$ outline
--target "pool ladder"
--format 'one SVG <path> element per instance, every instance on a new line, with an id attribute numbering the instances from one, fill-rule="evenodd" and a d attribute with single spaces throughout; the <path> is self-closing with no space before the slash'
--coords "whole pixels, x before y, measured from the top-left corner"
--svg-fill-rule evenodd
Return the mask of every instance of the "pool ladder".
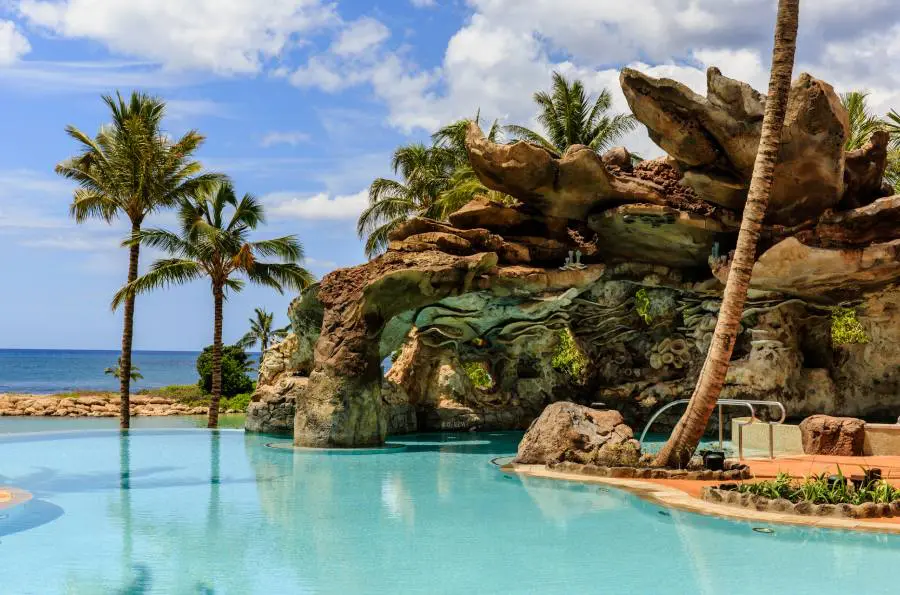
<path id="1" fill-rule="evenodd" d="M 769 457 L 774 460 L 774 426 L 782 424 L 786 417 L 786 410 L 782 403 L 774 401 L 731 399 L 719 399 L 717 403 L 719 424 L 719 449 L 723 448 L 724 442 L 724 428 L 723 405 L 745 407 L 750 411 L 750 421 L 737 422 L 738 430 L 738 449 L 739 459 L 743 460 L 743 428 L 761 420 L 757 419 L 754 406 L 774 407 L 780 410 L 781 416 L 778 421 L 767 421 L 768 427 Z M 677 405 L 689 403 L 690 399 L 681 399 L 671 402 L 656 411 L 644 428 L 639 440 L 642 444 L 645 437 L 653 422 L 666 410 Z"/>

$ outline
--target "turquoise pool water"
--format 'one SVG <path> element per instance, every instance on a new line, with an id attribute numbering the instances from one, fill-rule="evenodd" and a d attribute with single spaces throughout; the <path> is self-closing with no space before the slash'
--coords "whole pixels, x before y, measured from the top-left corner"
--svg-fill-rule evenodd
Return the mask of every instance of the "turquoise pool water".
<path id="1" fill-rule="evenodd" d="M 775 534 L 757 534 L 752 525 L 664 510 L 618 490 L 503 475 L 490 460 L 514 452 L 518 433 L 416 435 L 393 441 L 406 447 L 376 454 L 298 453 L 266 446 L 279 440 L 231 431 L 147 429 L 124 435 L 108 430 L 0 437 L 0 483 L 30 490 L 36 499 L 0 522 L 0 593 L 617 593 L 887 593 L 897 584 L 894 564 L 900 557 L 900 537 L 774 526 Z"/>

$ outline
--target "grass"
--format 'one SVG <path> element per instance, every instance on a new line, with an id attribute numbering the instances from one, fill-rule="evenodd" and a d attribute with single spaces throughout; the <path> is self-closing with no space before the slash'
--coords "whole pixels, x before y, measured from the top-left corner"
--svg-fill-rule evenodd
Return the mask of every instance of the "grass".
<path id="1" fill-rule="evenodd" d="M 805 501 L 817 504 L 850 504 L 877 503 L 886 504 L 900 499 L 900 488 L 896 488 L 888 482 L 880 479 L 869 481 L 856 486 L 839 471 L 836 478 L 830 482 L 828 474 L 810 476 L 800 481 L 784 473 L 778 474 L 774 480 L 743 484 L 738 487 L 739 492 L 752 494 L 772 499 L 785 499 L 795 503 Z"/>

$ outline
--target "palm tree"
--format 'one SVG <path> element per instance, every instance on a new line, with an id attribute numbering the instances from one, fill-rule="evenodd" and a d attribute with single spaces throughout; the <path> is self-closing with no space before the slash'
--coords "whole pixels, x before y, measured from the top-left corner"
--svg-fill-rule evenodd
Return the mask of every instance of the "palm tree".
<path id="1" fill-rule="evenodd" d="M 896 110 L 892 110 L 887 114 L 884 126 L 890 136 L 891 140 L 887 168 L 885 174 L 885 179 L 895 190 L 895 192 L 900 192 L 900 114 Z"/>
<path id="2" fill-rule="evenodd" d="M 278 339 L 283 339 L 289 333 L 289 326 L 276 329 L 272 327 L 274 318 L 274 314 L 266 311 L 260 308 L 255 308 L 255 318 L 249 319 L 250 325 L 250 331 L 243 336 L 236 344 L 244 349 L 248 349 L 259 343 L 261 347 L 261 352 L 265 353 L 269 345 Z"/>
<path id="3" fill-rule="evenodd" d="M 367 257 L 372 258 L 387 249 L 389 233 L 401 223 L 417 215 L 441 220 L 479 194 L 488 194 L 488 190 L 477 179 L 469 164 L 464 142 L 465 127 L 470 120 L 460 120 L 442 128 L 433 135 L 431 146 L 420 143 L 402 146 L 395 150 L 392 160 L 392 170 L 401 177 L 402 181 L 386 178 L 376 178 L 369 188 L 369 205 L 360 215 L 357 225 L 357 232 L 360 238 L 366 238 L 365 251 Z M 500 128 L 496 123 L 491 127 L 490 138 L 496 141 Z"/>
<path id="4" fill-rule="evenodd" d="M 779 0 L 768 97 L 766 103 L 760 142 L 735 250 L 713 339 L 687 410 L 676 426 L 672 434 L 655 459 L 654 464 L 661 466 L 684 466 L 693 454 L 705 430 L 725 381 L 730 359 L 739 330 L 755 257 L 757 243 L 768 203 L 781 144 L 783 126 L 791 83 L 799 18 L 799 0 Z"/>
<path id="5" fill-rule="evenodd" d="M 851 91 L 840 95 L 841 102 L 848 112 L 850 125 L 850 131 L 844 146 L 845 152 L 863 148 L 870 139 L 872 134 L 883 127 L 883 122 L 870 113 L 867 103 L 868 92 L 862 91 Z"/>
<path id="6" fill-rule="evenodd" d="M 183 201 L 179 213 L 180 229 L 178 234 L 160 229 L 141 230 L 131 241 L 164 250 L 173 257 L 155 261 L 147 273 L 124 286 L 113 298 L 114 309 L 130 297 L 161 287 L 184 283 L 206 277 L 210 280 L 214 304 L 214 318 L 211 397 L 209 411 L 208 428 L 217 427 L 222 385 L 222 340 L 223 306 L 227 291 L 240 292 L 246 283 L 236 275 L 243 275 L 251 282 L 271 287 L 282 293 L 284 288 L 303 289 L 313 280 L 311 274 L 297 264 L 303 257 L 302 246 L 294 235 L 261 241 L 249 241 L 248 234 L 264 221 L 263 207 L 253 196 L 246 194 L 238 201 L 230 182 L 222 181 L 192 199 Z M 286 262 L 263 262 L 260 257 L 274 256 Z M 226 216 L 226 207 L 232 207 L 230 217 Z"/>
<path id="7" fill-rule="evenodd" d="M 120 217 L 128 218 L 132 235 L 138 233 L 145 218 L 153 212 L 173 206 L 180 200 L 191 196 L 215 177 L 201 172 L 201 165 L 192 158 L 205 138 L 193 129 L 174 142 L 162 131 L 161 126 L 165 111 L 165 103 L 160 99 L 133 91 L 128 101 L 119 96 L 102 96 L 112 115 L 112 124 L 102 127 L 94 139 L 70 124 L 65 131 L 79 146 L 79 154 L 58 164 L 55 169 L 58 174 L 78 183 L 69 212 L 79 224 L 91 219 L 100 219 L 109 223 Z M 134 300 L 132 295 L 125 300 L 120 363 L 120 427 L 124 429 L 130 426 L 130 393 Z M 138 277 L 139 245 L 132 243 L 130 247 L 127 282 L 131 283 Z"/>
<path id="8" fill-rule="evenodd" d="M 110 375 L 117 379 L 121 379 L 122 367 L 121 357 L 119 357 L 116 367 L 109 367 L 104 370 L 104 375 Z M 135 381 L 143 379 L 143 377 L 137 365 L 132 365 L 130 371 L 130 380 Z"/>
<path id="9" fill-rule="evenodd" d="M 594 99 L 586 93 L 582 82 L 578 80 L 570 82 L 560 72 L 553 72 L 551 92 L 539 91 L 532 96 L 539 109 L 537 119 L 546 132 L 546 136 L 523 126 L 509 125 L 504 129 L 512 138 L 531 142 L 542 146 L 555 154 L 561 155 L 572 145 L 585 145 L 597 152 L 602 152 L 635 127 L 636 123 L 633 116 L 624 114 L 608 115 L 612 104 L 611 93 L 606 88 Z"/>

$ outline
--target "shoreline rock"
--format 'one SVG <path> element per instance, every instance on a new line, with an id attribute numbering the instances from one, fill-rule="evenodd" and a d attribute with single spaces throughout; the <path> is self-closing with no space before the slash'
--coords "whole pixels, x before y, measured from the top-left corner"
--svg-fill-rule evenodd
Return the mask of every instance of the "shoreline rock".
<path id="1" fill-rule="evenodd" d="M 120 398 L 116 396 L 99 395 L 87 395 L 76 397 L 61 397 L 53 395 L 42 395 L 5 393 L 0 395 L 0 417 L 119 417 Z M 164 397 L 145 395 L 132 395 L 130 399 L 131 416 L 165 416 L 188 415 L 205 415 L 209 412 L 207 406 L 191 406 Z M 241 413 L 235 410 L 228 410 L 224 413 Z"/>

